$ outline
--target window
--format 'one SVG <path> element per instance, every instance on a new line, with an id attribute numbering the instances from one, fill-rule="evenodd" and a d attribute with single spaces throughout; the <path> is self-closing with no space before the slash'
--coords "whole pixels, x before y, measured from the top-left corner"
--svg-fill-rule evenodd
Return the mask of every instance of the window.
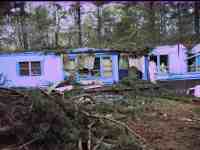
<path id="1" fill-rule="evenodd" d="M 69 58 L 68 61 L 67 60 L 64 64 L 64 69 L 67 71 L 74 71 L 75 70 L 77 65 L 76 62 L 75 58 Z"/>
<path id="2" fill-rule="evenodd" d="M 100 57 L 95 57 L 94 64 L 94 69 L 92 71 L 92 75 L 97 77 L 100 76 Z"/>
<path id="3" fill-rule="evenodd" d="M 188 62 L 188 71 L 191 72 L 199 72 L 200 70 L 200 56 L 195 56 L 197 57 L 193 56 L 193 58 L 192 55 L 190 55 L 188 56 L 192 58 L 190 58 L 189 57 L 187 64 Z"/>
<path id="4" fill-rule="evenodd" d="M 30 62 L 31 64 L 31 75 L 34 76 L 40 76 L 41 74 L 41 66 L 40 62 Z"/>
<path id="5" fill-rule="evenodd" d="M 153 55 L 150 56 L 150 61 L 156 62 L 155 63 L 157 66 L 157 56 Z"/>
<path id="6" fill-rule="evenodd" d="M 20 70 L 19 71 L 21 76 L 28 76 L 29 74 L 29 62 L 19 62 L 19 68 Z"/>
<path id="7" fill-rule="evenodd" d="M 168 72 L 168 55 L 160 55 L 160 71 L 165 73 Z"/>
<path id="8" fill-rule="evenodd" d="M 128 58 L 127 56 L 120 56 L 119 63 L 119 69 L 128 69 L 129 65 Z"/>
<path id="9" fill-rule="evenodd" d="M 112 77 L 112 61 L 111 57 L 103 57 L 102 61 L 103 71 L 103 76 L 106 77 Z"/>
<path id="10" fill-rule="evenodd" d="M 41 63 L 38 61 L 35 61 L 31 62 L 19 62 L 19 74 L 22 76 L 40 76 L 41 74 Z"/>

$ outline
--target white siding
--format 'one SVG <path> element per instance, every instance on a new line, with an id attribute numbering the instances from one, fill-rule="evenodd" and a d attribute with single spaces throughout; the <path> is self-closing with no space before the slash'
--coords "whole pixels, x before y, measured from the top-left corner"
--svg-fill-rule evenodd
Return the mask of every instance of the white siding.
<path id="1" fill-rule="evenodd" d="M 0 55 L 0 73 L 3 73 L 7 80 L 9 80 L 9 86 L 20 87 L 33 87 L 42 86 L 48 83 L 54 83 L 58 81 L 62 81 L 64 78 L 63 70 L 63 66 L 61 58 L 59 55 L 50 55 L 26 54 L 13 54 L 11 55 Z M 19 67 L 18 63 L 23 61 L 40 61 L 41 63 L 41 72 L 42 72 L 41 76 L 20 76 L 19 73 Z"/>

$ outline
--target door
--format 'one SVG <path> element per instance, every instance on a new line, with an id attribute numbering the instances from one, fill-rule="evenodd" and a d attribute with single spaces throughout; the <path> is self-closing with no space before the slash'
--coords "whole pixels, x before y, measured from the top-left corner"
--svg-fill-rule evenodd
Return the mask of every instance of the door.
<path id="1" fill-rule="evenodd" d="M 101 76 L 103 79 L 108 81 L 109 79 L 112 83 L 113 81 L 113 71 L 112 62 L 113 64 L 112 60 L 112 56 L 101 56 Z"/>

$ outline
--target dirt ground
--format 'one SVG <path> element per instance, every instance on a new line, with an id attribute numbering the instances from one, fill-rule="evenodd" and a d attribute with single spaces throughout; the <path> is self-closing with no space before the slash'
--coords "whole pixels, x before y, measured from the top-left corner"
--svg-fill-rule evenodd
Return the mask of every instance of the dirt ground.
<path id="1" fill-rule="evenodd" d="M 195 103 L 189 104 L 171 101 L 167 101 L 162 103 L 153 104 L 146 109 L 144 115 L 135 121 L 131 120 L 129 122 L 129 126 L 136 132 L 145 139 L 152 149 L 159 150 L 200 150 L 200 115 L 199 111 L 193 111 L 199 109 L 200 111 L 200 105 Z"/>

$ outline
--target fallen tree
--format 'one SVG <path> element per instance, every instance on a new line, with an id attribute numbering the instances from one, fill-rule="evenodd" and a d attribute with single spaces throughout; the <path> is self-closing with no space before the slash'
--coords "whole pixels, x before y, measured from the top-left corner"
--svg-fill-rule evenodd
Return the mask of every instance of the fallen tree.
<path id="1" fill-rule="evenodd" d="M 58 149 L 60 150 L 65 149 L 72 150 L 76 149 L 81 150 L 101 150 L 105 149 L 112 150 L 126 150 L 130 149 L 141 150 L 146 148 L 145 140 L 128 127 L 125 122 L 117 120 L 110 115 L 101 114 L 97 111 L 95 101 L 93 98 L 86 94 L 73 97 L 67 99 L 55 93 L 48 94 L 48 93 L 39 89 L 30 91 L 23 92 L 7 89 L 0 89 L 0 143 L 1 149 L 8 150 L 19 150 L 23 149 L 36 150 L 34 149 L 41 150 L 45 149 L 54 150 Z M 8 143 L 2 142 L 7 139 Z"/>

